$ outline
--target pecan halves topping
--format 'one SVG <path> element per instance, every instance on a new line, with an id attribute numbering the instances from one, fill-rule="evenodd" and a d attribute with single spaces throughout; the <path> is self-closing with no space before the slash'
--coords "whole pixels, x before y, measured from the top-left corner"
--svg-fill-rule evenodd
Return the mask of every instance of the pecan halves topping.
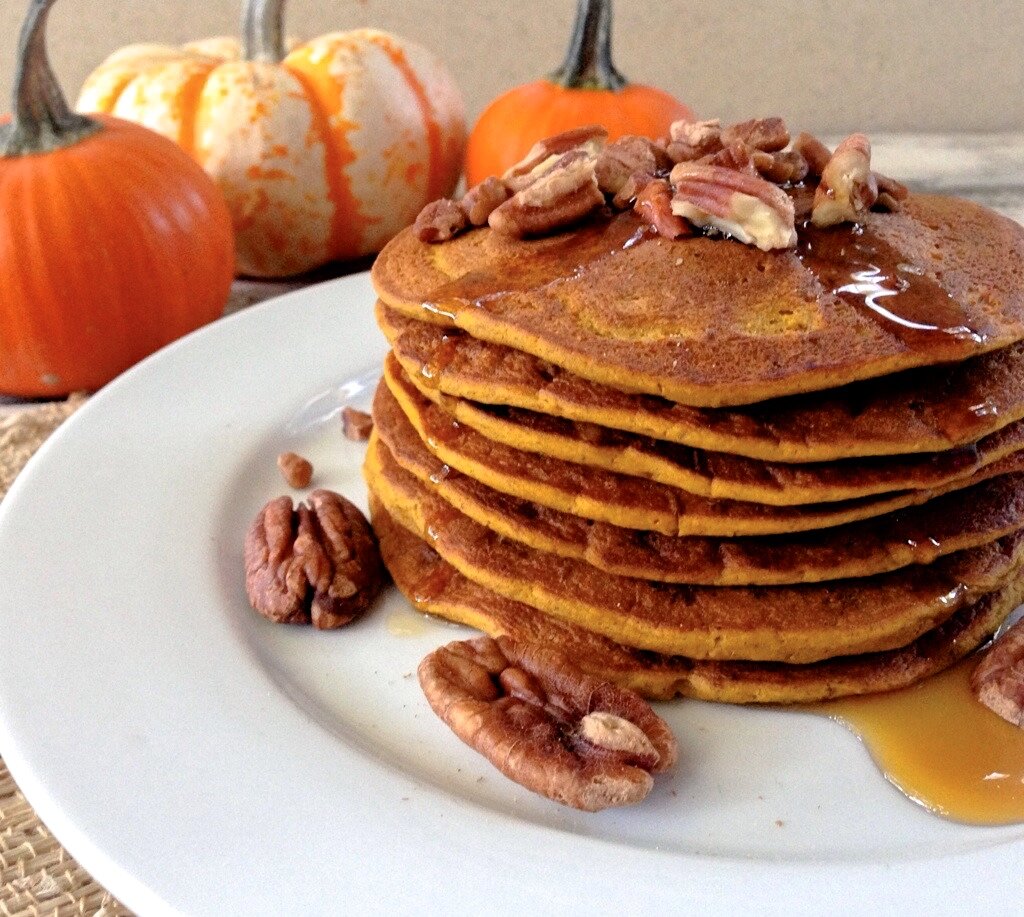
<path id="1" fill-rule="evenodd" d="M 486 224 L 491 213 L 511 196 L 511 191 L 501 179 L 491 176 L 467 191 L 462 200 L 462 208 L 471 224 L 476 227 Z"/>
<path id="2" fill-rule="evenodd" d="M 527 186 L 551 169 L 562 155 L 571 151 L 580 150 L 595 157 L 603 147 L 608 135 L 606 129 L 598 125 L 591 125 L 569 130 L 537 142 L 530 150 L 523 159 L 508 169 L 501 177 L 511 191 L 516 192 Z"/>
<path id="3" fill-rule="evenodd" d="M 745 243 L 754 245 L 764 251 L 795 246 L 797 241 L 794 207 L 791 199 L 784 191 L 760 177 L 718 166 L 700 163 L 682 163 L 674 167 L 670 179 L 676 191 L 672 202 L 672 212 L 698 226 L 714 228 Z"/>
<path id="4" fill-rule="evenodd" d="M 634 174 L 653 173 L 670 168 L 672 162 L 665 151 L 648 138 L 630 135 L 626 135 L 607 145 L 597 156 L 595 164 L 595 173 L 600 190 L 606 194 L 617 195 Z"/>
<path id="5" fill-rule="evenodd" d="M 822 142 L 812 135 L 806 132 L 801 132 L 793 142 L 792 149 L 803 157 L 808 166 L 809 174 L 820 177 L 832 156 L 832 152 Z"/>
<path id="6" fill-rule="evenodd" d="M 740 141 L 750 148 L 770 153 L 783 150 L 790 143 L 790 135 L 783 119 L 776 117 L 746 120 L 730 126 L 722 131 L 721 138 L 723 145 L 727 146 L 736 141 Z"/>
<path id="7" fill-rule="evenodd" d="M 904 201 L 909 197 L 909 189 L 901 183 L 879 173 L 874 172 L 878 187 L 878 198 L 876 203 L 877 207 L 894 212 L 900 210 Z"/>
<path id="8" fill-rule="evenodd" d="M 845 139 L 837 148 L 822 171 L 820 181 L 815 192 L 811 218 L 814 226 L 825 227 L 844 222 L 860 222 L 878 199 L 878 184 L 870 165 L 871 148 L 868 138 L 862 134 L 853 134 Z"/>
<path id="9" fill-rule="evenodd" d="M 428 243 L 436 243 L 449 240 L 469 226 L 469 219 L 458 201 L 447 199 L 440 199 L 425 206 L 416 218 L 413 231 L 419 240 Z"/>
<path id="10" fill-rule="evenodd" d="M 978 700 L 1001 717 L 1016 726 L 1024 728 L 1024 618 L 1003 634 L 985 653 L 972 674 L 971 687 Z"/>
<path id="11" fill-rule="evenodd" d="M 639 216 L 656 229 L 661 236 L 670 239 L 676 239 L 692 234 L 692 230 L 683 218 L 672 212 L 672 203 L 673 191 L 668 182 L 663 179 L 650 179 L 636 195 L 634 210 Z"/>
<path id="12" fill-rule="evenodd" d="M 589 811 L 638 802 L 647 796 L 653 784 L 652 774 L 671 768 L 677 757 L 676 743 L 666 724 L 633 692 L 586 675 L 561 654 L 541 646 L 520 644 L 505 637 L 483 637 L 443 646 L 422 660 L 417 674 L 432 710 L 466 743 L 482 754 L 506 776 L 527 788 L 563 804 Z"/>
<path id="13" fill-rule="evenodd" d="M 291 497 L 283 496 L 269 502 L 256 517 L 248 533 L 245 544 L 246 591 L 253 608 L 271 620 L 284 623 L 312 624 L 321 630 L 343 627 L 368 608 L 384 585 L 384 570 L 376 539 L 365 517 L 351 502 L 331 491 L 317 490 L 309 495 L 308 501 L 293 508 Z"/>
<path id="14" fill-rule="evenodd" d="M 673 162 L 693 161 L 717 152 L 723 148 L 721 136 L 721 127 L 719 119 L 698 121 L 675 121 L 670 126 L 669 142 L 666 146 L 666 152 Z"/>
<path id="15" fill-rule="evenodd" d="M 593 156 L 581 150 L 573 150 L 561 156 L 551 169 L 531 184 L 519 191 L 490 214 L 487 224 L 496 231 L 518 238 L 542 235 L 575 223 L 605 203 L 604 195 L 600 191 L 595 174 L 595 161 Z"/>

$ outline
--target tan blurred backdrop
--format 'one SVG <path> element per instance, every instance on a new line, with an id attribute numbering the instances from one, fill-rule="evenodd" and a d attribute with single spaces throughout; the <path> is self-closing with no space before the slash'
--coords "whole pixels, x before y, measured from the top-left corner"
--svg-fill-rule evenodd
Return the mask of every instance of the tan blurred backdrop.
<path id="1" fill-rule="evenodd" d="M 701 114 L 735 118 L 768 113 L 784 114 L 794 125 L 827 132 L 861 128 L 879 130 L 988 131 L 1024 130 L 1024 0 L 945 0 L 713 0 L 618 0 L 616 7 L 616 56 L 619 68 L 635 81 L 651 82 L 672 90 Z M 576 0 L 290 0 L 289 33 L 301 37 L 364 25 L 381 26 L 427 45 L 448 61 L 464 90 L 471 117 L 497 92 L 551 70 L 561 58 Z M 118 46 L 137 41 L 178 42 L 235 31 L 240 0 L 60 0 L 52 15 L 51 52 L 57 69 L 72 97 L 90 68 Z M 18 28 L 27 0 L 0 0 L 0 111 L 8 109 L 12 63 Z"/>

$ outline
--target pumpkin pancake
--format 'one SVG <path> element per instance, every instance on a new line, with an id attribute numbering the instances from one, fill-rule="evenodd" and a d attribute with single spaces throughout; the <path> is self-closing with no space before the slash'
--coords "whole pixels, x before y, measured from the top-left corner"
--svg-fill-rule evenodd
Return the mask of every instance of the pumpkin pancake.
<path id="1" fill-rule="evenodd" d="M 416 392 L 440 405 L 451 417 L 492 440 L 517 449 L 644 478 L 710 498 L 742 500 L 770 505 L 792 505 L 832 502 L 905 490 L 932 489 L 969 475 L 1024 448 L 1024 420 L 1018 421 L 974 444 L 947 451 L 906 456 L 873 457 L 812 464 L 771 463 L 723 453 L 709 452 L 603 427 L 516 408 L 480 404 L 444 395 L 407 374 L 391 353 L 385 363 L 385 380 L 399 401 L 416 400 Z"/>
<path id="2" fill-rule="evenodd" d="M 1024 227 L 977 204 L 949 197 L 912 195 L 898 213 L 868 213 L 861 224 L 828 227 L 798 226 L 798 247 L 767 252 L 729 240 L 699 235 L 672 241 L 658 235 L 633 213 L 599 216 L 574 229 L 539 239 L 518 240 L 483 227 L 436 246 L 419 241 L 410 228 L 397 236 L 377 258 L 371 275 L 380 300 L 405 315 L 459 327 L 477 338 L 531 353 L 582 377 L 621 390 L 661 396 L 683 404 L 707 407 L 748 404 L 779 396 L 826 389 L 915 367 L 960 361 L 1024 340 Z"/>
<path id="3" fill-rule="evenodd" d="M 879 574 L 914 564 L 929 564 L 938 557 L 998 539 L 1024 526 L 1024 474 L 1003 476 L 916 507 L 871 520 L 809 534 L 736 539 L 667 536 L 594 522 L 501 494 L 445 466 L 426 449 L 412 450 L 408 468 L 399 463 L 374 433 L 366 455 L 367 475 L 376 480 L 383 479 L 406 500 L 414 500 L 424 486 L 478 523 L 503 536 L 540 550 L 583 561 L 609 573 L 663 582 L 708 585 L 778 585 L 827 581 Z"/>
<path id="4" fill-rule="evenodd" d="M 369 489 L 393 518 L 430 543 L 437 553 L 467 578 L 499 594 L 638 649 L 697 658 L 810 663 L 834 656 L 889 650 L 903 646 L 944 621 L 961 608 L 1008 583 L 1024 553 L 1024 532 L 1019 531 L 989 544 L 948 555 L 927 566 L 914 566 L 879 576 L 818 585 L 760 587 L 718 587 L 663 584 L 605 573 L 587 563 L 531 548 L 502 537 L 475 522 L 417 482 L 411 496 L 364 466 Z"/>
<path id="5" fill-rule="evenodd" d="M 815 462 L 867 456 L 939 452 L 974 442 L 1024 417 L 1024 342 L 955 365 L 917 369 L 824 392 L 790 397 L 734 409 L 698 409 L 649 395 L 630 394 L 596 384 L 522 351 L 478 340 L 461 331 L 407 318 L 377 301 L 377 320 L 401 365 L 420 387 L 430 386 L 447 395 L 491 405 L 504 405 L 617 429 L 697 448 L 780 462 Z"/>
<path id="6" fill-rule="evenodd" d="M 709 499 L 658 483 L 513 449 L 491 440 L 458 423 L 419 393 L 415 410 L 399 403 L 385 383 L 379 384 L 373 406 L 375 426 L 393 454 L 403 463 L 405 453 L 420 446 L 421 441 L 446 465 L 498 491 L 555 510 L 622 527 L 673 535 L 695 535 L 721 537 L 774 534 L 821 529 L 872 517 L 922 503 L 942 493 L 952 491 L 1004 473 L 1024 470 L 1024 453 L 1018 453 L 941 488 L 815 505 L 776 507 L 738 501 Z"/>
<path id="7" fill-rule="evenodd" d="M 1024 597 L 1024 580 L 1017 578 L 1000 591 L 988 594 L 904 647 L 884 652 L 835 658 L 804 665 L 756 662 L 698 660 L 634 650 L 487 590 L 463 576 L 428 545 L 390 517 L 371 494 L 371 515 L 384 560 L 398 588 L 419 610 L 479 629 L 493 636 L 503 635 L 559 648 L 588 673 L 636 690 L 650 699 L 666 700 L 678 695 L 731 703 L 804 703 L 906 687 L 949 666 L 985 642 Z"/>

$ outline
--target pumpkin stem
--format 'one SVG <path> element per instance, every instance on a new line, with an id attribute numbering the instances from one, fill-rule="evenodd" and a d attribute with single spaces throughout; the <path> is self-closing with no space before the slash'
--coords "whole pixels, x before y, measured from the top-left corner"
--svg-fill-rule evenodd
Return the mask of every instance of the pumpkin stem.
<path id="1" fill-rule="evenodd" d="M 46 50 L 46 27 L 49 11 L 55 0 L 31 0 L 19 39 L 13 90 L 13 118 L 8 124 L 0 125 L 0 156 L 11 157 L 46 152 L 71 145 L 102 128 L 97 121 L 76 113 L 70 108 L 50 65 Z"/>
<path id="2" fill-rule="evenodd" d="M 629 82 L 613 65 L 611 51 L 612 13 L 612 0 L 578 0 L 578 7 L 571 40 L 563 64 L 551 75 L 551 80 L 567 88 L 576 88 L 606 90 L 620 90 Z"/>
<path id="3" fill-rule="evenodd" d="M 243 12 L 242 33 L 242 52 L 244 60 L 277 63 L 283 60 L 286 54 L 284 31 L 284 14 L 285 0 L 246 0 Z"/>

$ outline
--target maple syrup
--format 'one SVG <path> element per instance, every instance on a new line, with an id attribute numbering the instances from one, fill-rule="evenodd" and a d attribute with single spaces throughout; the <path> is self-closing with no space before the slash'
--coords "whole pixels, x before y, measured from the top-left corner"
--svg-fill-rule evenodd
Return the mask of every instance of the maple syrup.
<path id="1" fill-rule="evenodd" d="M 977 663 L 976 655 L 910 688 L 882 694 L 842 699 L 811 706 L 810 710 L 837 720 L 857 734 L 887 779 L 910 798 L 939 815 L 969 824 L 1000 825 L 1024 822 L 1024 730 L 1005 721 L 975 699 L 969 685 L 970 674 Z"/>

